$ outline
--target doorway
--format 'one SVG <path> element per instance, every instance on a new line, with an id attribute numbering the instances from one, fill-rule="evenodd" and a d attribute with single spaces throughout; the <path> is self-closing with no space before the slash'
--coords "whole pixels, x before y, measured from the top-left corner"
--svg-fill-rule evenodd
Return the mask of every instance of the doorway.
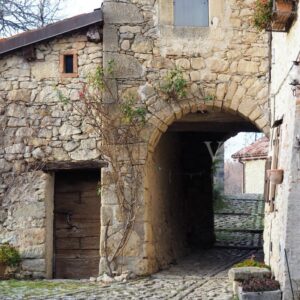
<path id="1" fill-rule="evenodd" d="M 93 170 L 77 170 L 75 171 L 62 171 L 55 174 L 54 218 L 54 264 L 53 277 L 61 279 L 83 279 L 98 275 L 99 271 L 100 217 L 100 211 L 101 203 L 100 196 L 96 193 L 100 179 L 100 172 Z"/>

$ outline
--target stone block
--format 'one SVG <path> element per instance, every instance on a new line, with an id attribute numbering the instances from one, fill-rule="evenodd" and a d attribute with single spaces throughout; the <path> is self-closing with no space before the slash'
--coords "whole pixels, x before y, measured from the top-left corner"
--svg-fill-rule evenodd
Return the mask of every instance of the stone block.
<path id="1" fill-rule="evenodd" d="M 229 67 L 229 63 L 225 60 L 217 58 L 208 58 L 206 61 L 207 68 L 213 72 L 218 72 L 216 73 L 223 72 L 227 71 Z"/>
<path id="2" fill-rule="evenodd" d="M 120 27 L 120 31 L 121 35 L 123 33 L 129 33 L 127 32 L 134 33 L 140 33 L 141 31 L 141 27 L 139 26 L 122 26 Z"/>
<path id="3" fill-rule="evenodd" d="M 189 69 L 191 65 L 189 60 L 185 58 L 181 58 L 181 59 L 176 60 L 176 66 L 182 69 L 186 69 L 185 70 Z"/>
<path id="4" fill-rule="evenodd" d="M 66 124 L 63 124 L 59 130 L 59 134 L 62 136 L 70 136 L 74 135 L 79 134 L 81 133 L 81 129 L 80 129 L 76 127 L 65 123 Z"/>
<path id="5" fill-rule="evenodd" d="M 243 267 L 239 268 L 231 268 L 228 273 L 229 279 L 229 280 L 234 281 L 246 280 L 252 278 L 270 278 L 271 276 L 271 272 L 270 270 L 266 268 L 252 267 Z"/>
<path id="6" fill-rule="evenodd" d="M 237 72 L 238 71 L 240 73 L 244 73 L 249 74 L 258 73 L 258 66 L 259 66 L 257 62 L 248 61 L 244 60 L 241 60 L 238 64 Z"/>
<path id="7" fill-rule="evenodd" d="M 70 153 L 71 158 L 74 160 L 80 161 L 85 160 L 91 160 L 99 158 L 100 154 L 99 150 L 95 149 L 94 150 L 84 149 L 78 149 Z"/>
<path id="8" fill-rule="evenodd" d="M 40 259 L 44 258 L 45 254 L 45 246 L 43 245 L 34 245 L 36 246 L 31 246 L 23 248 L 24 247 L 22 247 L 19 249 L 20 253 L 22 259 Z"/>
<path id="9" fill-rule="evenodd" d="M 144 20 L 143 16 L 140 12 L 137 6 L 133 4 L 120 2 L 105 2 L 103 6 L 103 13 L 105 17 L 104 20 L 105 24 L 135 24 L 142 23 Z"/>
<path id="10" fill-rule="evenodd" d="M 113 61 L 114 63 L 113 77 L 117 79 L 125 78 L 124 79 L 136 78 L 140 79 L 143 75 L 143 68 L 142 66 L 137 59 L 132 56 L 123 54 L 113 53 L 105 53 L 104 58 L 104 66 L 107 66 L 109 61 Z"/>
<path id="11" fill-rule="evenodd" d="M 24 108 L 22 105 L 14 104 L 10 104 L 7 109 L 6 114 L 8 117 L 12 117 L 19 118 L 24 117 L 25 113 Z"/>
<path id="12" fill-rule="evenodd" d="M 124 40 L 121 44 L 121 49 L 125 51 L 129 50 L 130 48 L 130 41 L 128 40 Z"/>
<path id="13" fill-rule="evenodd" d="M 33 203 L 22 205 L 17 206 L 13 213 L 13 216 L 16 222 L 21 219 L 27 219 L 31 217 L 31 218 L 36 219 L 41 219 L 45 217 L 45 204 L 42 202 L 36 202 L 38 203 Z"/>
<path id="14" fill-rule="evenodd" d="M 196 70 L 202 69 L 205 68 L 205 63 L 203 58 L 192 58 L 191 61 L 191 67 Z"/>
<path id="15" fill-rule="evenodd" d="M 103 50 L 106 51 L 118 51 L 119 47 L 118 40 L 118 32 L 116 27 L 111 25 L 105 25 L 103 31 Z"/>
<path id="16" fill-rule="evenodd" d="M 151 53 L 153 49 L 153 42 L 151 39 L 145 38 L 141 36 L 140 36 L 135 39 L 133 44 L 132 45 L 132 51 L 136 52 L 137 53 Z"/>
<path id="17" fill-rule="evenodd" d="M 201 75 L 199 71 L 192 71 L 190 74 L 191 81 L 200 81 L 201 79 Z"/>
<path id="18" fill-rule="evenodd" d="M 12 169 L 12 165 L 9 163 L 4 159 L 0 159 L 0 168 L 1 172 L 4 172 L 2 173 L 10 171 Z"/>
<path id="19" fill-rule="evenodd" d="M 58 60 L 57 58 L 57 62 L 48 62 L 50 61 L 44 62 L 38 62 L 33 64 L 31 69 L 32 75 L 37 81 L 43 80 L 44 79 L 55 78 L 59 77 L 59 69 Z"/>
<path id="20" fill-rule="evenodd" d="M 31 97 L 31 90 L 25 89 L 19 89 L 17 90 L 11 90 L 8 94 L 7 99 L 10 101 L 22 101 L 26 102 L 30 101 Z"/>
<path id="21" fill-rule="evenodd" d="M 24 259 L 21 264 L 22 268 L 24 271 L 39 272 L 45 272 L 46 268 L 46 266 L 45 259 Z"/>
<path id="22" fill-rule="evenodd" d="M 25 152 L 25 145 L 20 143 L 19 144 L 15 144 L 12 146 L 10 146 L 5 148 L 5 152 L 8 154 L 21 154 Z"/>

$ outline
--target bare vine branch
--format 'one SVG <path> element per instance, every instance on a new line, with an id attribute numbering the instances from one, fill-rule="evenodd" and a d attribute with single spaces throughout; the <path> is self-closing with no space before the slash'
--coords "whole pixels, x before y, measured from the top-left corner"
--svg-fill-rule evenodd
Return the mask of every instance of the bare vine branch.
<path id="1" fill-rule="evenodd" d="M 44 27 L 46 25 L 54 22 L 58 20 L 58 14 L 62 7 L 63 0 L 0 0 L 0 37 L 7 37 L 20 32 L 25 31 L 36 28 Z"/>

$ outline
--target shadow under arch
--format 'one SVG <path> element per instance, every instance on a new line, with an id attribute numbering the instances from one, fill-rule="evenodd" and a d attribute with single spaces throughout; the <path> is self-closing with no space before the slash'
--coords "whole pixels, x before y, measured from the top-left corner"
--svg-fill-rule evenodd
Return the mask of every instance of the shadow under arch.
<path id="1" fill-rule="evenodd" d="M 214 244 L 215 238 L 214 233 L 212 189 L 212 157 L 211 152 L 215 152 L 219 143 L 224 141 L 242 131 L 255 132 L 261 131 L 268 135 L 269 128 L 267 122 L 260 122 L 263 117 L 262 112 L 246 116 L 239 112 L 214 106 L 205 106 L 189 102 L 166 108 L 154 116 L 152 121 L 153 129 L 149 141 L 148 154 L 145 166 L 144 191 L 145 217 L 147 221 L 145 225 L 146 253 L 149 264 L 149 272 L 153 272 L 166 267 L 176 259 L 185 255 L 196 248 L 209 248 Z M 207 148 L 210 143 L 211 149 Z"/>

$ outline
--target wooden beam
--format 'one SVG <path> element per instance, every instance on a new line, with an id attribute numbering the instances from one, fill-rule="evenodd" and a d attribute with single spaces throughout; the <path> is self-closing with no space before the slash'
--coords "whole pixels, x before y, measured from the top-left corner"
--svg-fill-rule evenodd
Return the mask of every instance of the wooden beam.
<path id="1" fill-rule="evenodd" d="M 29 170 L 34 170 L 53 171 L 74 170 L 91 170 L 100 169 L 108 166 L 108 163 L 102 160 L 93 160 L 89 161 L 58 161 L 40 162 L 36 162 L 29 165 Z"/>
<path id="2" fill-rule="evenodd" d="M 170 131 L 177 132 L 256 132 L 258 131 L 256 127 L 252 124 L 249 122 L 223 122 L 225 123 L 219 122 L 175 122 L 170 126 L 168 130 Z"/>

